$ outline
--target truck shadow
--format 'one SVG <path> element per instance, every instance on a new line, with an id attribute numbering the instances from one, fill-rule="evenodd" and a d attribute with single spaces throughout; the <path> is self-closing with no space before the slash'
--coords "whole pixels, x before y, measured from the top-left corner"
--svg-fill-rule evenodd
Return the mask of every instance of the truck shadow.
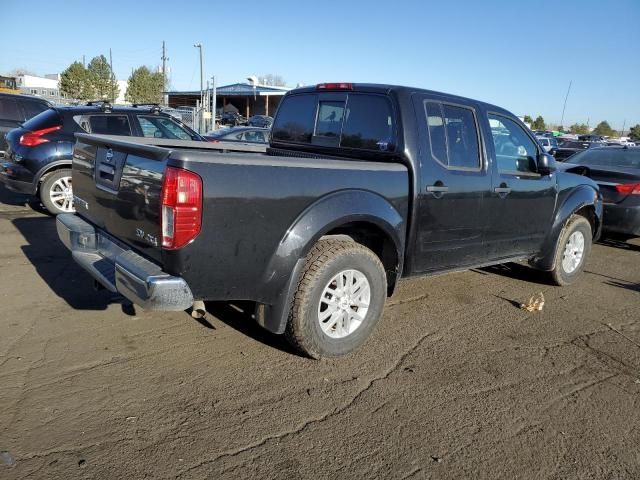
<path id="1" fill-rule="evenodd" d="M 618 248 L 630 251 L 636 251 L 640 252 L 640 245 L 634 243 L 630 243 L 633 237 L 618 235 L 608 234 L 599 240 L 599 244 L 614 248 Z"/>
<path id="2" fill-rule="evenodd" d="M 288 343 L 283 335 L 275 335 L 264 329 L 255 321 L 254 315 L 255 303 L 246 301 L 238 301 L 234 302 L 205 302 L 207 312 L 221 322 L 241 333 L 259 342 L 271 347 L 293 355 L 302 356 L 299 352 Z"/>
<path id="3" fill-rule="evenodd" d="M 16 193 L 11 191 L 0 185 L 0 203 L 13 206 L 19 206 L 28 207 L 37 212 L 40 213 L 48 214 L 38 199 L 30 195 Z"/>
<path id="4" fill-rule="evenodd" d="M 472 270 L 475 272 L 483 274 L 494 274 L 523 281 L 545 285 L 555 285 L 550 279 L 548 273 L 531 268 L 527 266 L 516 263 L 507 263 Z"/>
<path id="5" fill-rule="evenodd" d="M 42 279 L 56 295 L 65 300 L 72 308 L 82 310 L 105 310 L 111 303 L 122 303 L 122 297 L 105 290 L 97 291 L 93 289 L 93 278 L 72 260 L 71 255 L 58 238 L 56 228 L 55 217 L 44 216 L 37 216 L 16 218 L 11 221 L 27 242 L 21 246 L 22 252 L 35 268 Z M 123 304 L 123 312 L 131 315 L 131 310 Z"/>

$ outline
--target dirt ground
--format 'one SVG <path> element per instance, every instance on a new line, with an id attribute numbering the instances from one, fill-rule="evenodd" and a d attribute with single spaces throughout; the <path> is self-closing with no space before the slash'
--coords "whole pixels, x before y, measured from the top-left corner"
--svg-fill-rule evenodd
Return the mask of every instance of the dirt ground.
<path id="1" fill-rule="evenodd" d="M 640 478 L 640 241 L 625 243 L 613 241 L 595 246 L 582 279 L 567 289 L 550 286 L 540 274 L 515 265 L 407 281 L 387 303 L 385 316 L 372 339 L 357 354 L 336 360 L 315 362 L 294 354 L 282 339 L 262 331 L 239 306 L 211 303 L 206 321 L 199 322 L 184 313 L 150 313 L 124 305 L 107 292 L 93 292 L 91 279 L 75 264 L 57 239 L 54 220 L 25 205 L 23 199 L 0 190 L 0 329 L 0 479 L 283 478 L 500 478 L 589 479 Z M 544 311 L 535 314 L 519 310 L 518 304 L 540 290 L 547 297 Z"/>

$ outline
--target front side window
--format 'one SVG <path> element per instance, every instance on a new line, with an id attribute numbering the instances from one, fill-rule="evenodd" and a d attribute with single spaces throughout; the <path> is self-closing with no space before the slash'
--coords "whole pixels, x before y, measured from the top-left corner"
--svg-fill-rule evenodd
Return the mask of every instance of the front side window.
<path id="1" fill-rule="evenodd" d="M 425 110 L 430 141 L 432 157 L 445 167 L 452 169 L 476 170 L 480 168 L 480 157 L 479 144 L 475 116 L 471 109 L 464 107 L 427 101 L 425 105 Z"/>
<path id="2" fill-rule="evenodd" d="M 537 170 L 536 165 L 537 149 L 535 143 L 516 122 L 504 116 L 493 114 L 489 114 L 489 122 L 496 154 L 498 169 L 500 173 L 514 174 L 523 173 L 535 173 Z"/>
<path id="3" fill-rule="evenodd" d="M 128 119 L 126 115 L 90 115 L 88 124 L 80 125 L 89 132 L 89 133 L 110 135 L 131 136 L 131 131 Z"/>

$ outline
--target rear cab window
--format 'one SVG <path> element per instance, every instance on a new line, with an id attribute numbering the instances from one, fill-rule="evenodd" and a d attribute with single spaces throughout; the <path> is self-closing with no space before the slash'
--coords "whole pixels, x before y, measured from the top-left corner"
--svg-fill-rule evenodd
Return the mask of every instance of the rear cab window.
<path id="1" fill-rule="evenodd" d="M 396 143 L 396 136 L 393 111 L 390 99 L 382 94 L 355 92 L 325 92 L 320 93 L 307 93 L 288 96 L 282 101 L 272 128 L 272 142 L 327 147 L 332 148 L 381 152 L 394 152 Z"/>

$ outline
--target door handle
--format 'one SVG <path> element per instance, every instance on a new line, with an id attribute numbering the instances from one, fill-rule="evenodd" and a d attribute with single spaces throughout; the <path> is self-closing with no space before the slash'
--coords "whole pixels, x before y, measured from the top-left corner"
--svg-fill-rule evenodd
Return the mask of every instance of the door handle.
<path id="1" fill-rule="evenodd" d="M 426 187 L 426 191 L 430 193 L 445 193 L 449 191 L 449 187 L 442 185 L 432 185 Z"/>

